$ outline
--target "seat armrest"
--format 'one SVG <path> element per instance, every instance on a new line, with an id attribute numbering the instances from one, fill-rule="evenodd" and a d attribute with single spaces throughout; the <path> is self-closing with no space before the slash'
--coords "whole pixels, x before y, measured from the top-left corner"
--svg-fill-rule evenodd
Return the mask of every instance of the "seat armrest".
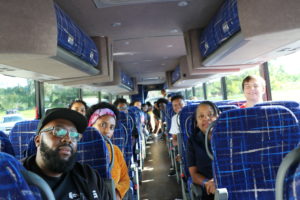
<path id="1" fill-rule="evenodd" d="M 228 200 L 228 192 L 226 188 L 217 188 L 215 193 L 214 200 Z"/>

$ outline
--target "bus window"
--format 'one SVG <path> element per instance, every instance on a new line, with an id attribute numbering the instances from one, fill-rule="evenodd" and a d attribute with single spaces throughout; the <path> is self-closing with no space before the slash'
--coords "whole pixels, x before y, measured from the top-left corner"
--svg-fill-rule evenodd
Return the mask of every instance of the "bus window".
<path id="1" fill-rule="evenodd" d="M 199 100 L 203 100 L 204 98 L 204 96 L 202 84 L 200 85 L 195 87 L 195 97 Z"/>
<path id="2" fill-rule="evenodd" d="M 269 62 L 269 70 L 270 78 L 272 93 L 272 100 L 294 100 L 299 101 L 300 97 L 300 69 L 299 65 L 300 59 L 300 52 L 296 53 L 278 58 Z"/>
<path id="3" fill-rule="evenodd" d="M 90 90 L 85 88 L 83 89 L 82 90 L 82 96 L 83 100 L 87 103 L 88 106 L 91 106 L 98 103 L 99 101 L 98 95 L 98 91 L 92 90 Z M 105 93 L 101 93 L 102 99 L 104 94 Z"/>
<path id="4" fill-rule="evenodd" d="M 217 101 L 217 100 L 221 100 L 223 99 L 222 94 L 221 87 L 221 83 L 220 79 L 216 79 L 210 82 L 207 82 L 207 96 L 208 100 Z"/>
<path id="5" fill-rule="evenodd" d="M 258 75 L 259 77 L 259 66 L 256 66 L 251 68 L 243 70 L 237 73 L 235 73 L 231 75 L 227 75 L 226 78 L 227 96 L 228 99 L 233 100 L 245 100 L 244 94 L 242 90 L 242 83 L 243 79 L 249 75 Z"/>
<path id="6" fill-rule="evenodd" d="M 35 118 L 35 90 L 34 81 L 26 79 L 6 76 L 4 75 L 0 75 L 1 82 L 0 83 L 0 118 L 2 122 L 4 117 L 9 115 L 16 114 L 24 119 L 31 120 Z"/>
<path id="7" fill-rule="evenodd" d="M 185 99 L 190 99 L 190 101 L 193 97 L 192 88 L 188 88 L 187 90 L 186 88 L 186 95 Z"/>
<path id="8" fill-rule="evenodd" d="M 101 92 L 101 101 L 106 102 L 110 102 L 110 94 L 106 92 Z"/>
<path id="9" fill-rule="evenodd" d="M 78 98 L 78 89 L 76 88 L 67 87 L 59 85 L 51 84 L 44 83 L 44 96 L 45 109 L 60 107 L 68 107 L 69 103 L 75 99 Z"/>

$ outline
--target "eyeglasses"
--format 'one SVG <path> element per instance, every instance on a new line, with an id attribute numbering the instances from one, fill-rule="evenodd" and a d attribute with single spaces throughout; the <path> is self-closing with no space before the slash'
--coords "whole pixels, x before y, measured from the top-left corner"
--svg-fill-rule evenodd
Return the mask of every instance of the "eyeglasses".
<path id="1" fill-rule="evenodd" d="M 52 134 L 57 137 L 62 138 L 66 136 L 68 134 L 72 141 L 79 141 L 81 139 L 82 135 L 76 131 L 71 130 L 71 131 L 68 130 L 64 128 L 60 127 L 53 127 L 55 126 L 47 128 L 41 130 L 40 133 L 45 132 L 46 132 L 52 131 Z"/>

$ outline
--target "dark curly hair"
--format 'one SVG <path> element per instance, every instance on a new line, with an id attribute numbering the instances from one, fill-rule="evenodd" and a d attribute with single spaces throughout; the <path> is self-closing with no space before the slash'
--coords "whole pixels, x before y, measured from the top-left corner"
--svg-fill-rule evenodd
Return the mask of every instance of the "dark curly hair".
<path id="1" fill-rule="evenodd" d="M 177 94 L 177 95 L 172 96 L 171 101 L 172 102 L 178 99 L 180 99 L 184 100 L 184 98 L 181 94 Z"/>
<path id="2" fill-rule="evenodd" d="M 164 98 L 161 98 L 157 100 L 157 105 L 159 106 L 161 103 L 168 104 L 169 101 L 168 100 Z"/>
<path id="3" fill-rule="evenodd" d="M 193 132 L 194 134 L 199 132 L 200 130 L 196 125 L 197 114 L 197 110 L 199 106 L 203 105 L 207 105 L 211 107 L 213 111 L 213 115 L 217 117 L 221 114 L 221 112 L 215 103 L 214 103 L 210 101 L 201 101 L 203 102 L 199 103 L 195 111 L 192 119 L 194 122 L 192 126 Z"/>
<path id="4" fill-rule="evenodd" d="M 126 99 L 122 98 L 119 98 L 115 100 L 113 104 L 113 105 L 117 107 L 119 105 L 117 104 L 123 103 L 128 105 L 128 103 Z"/>
<path id="5" fill-rule="evenodd" d="M 71 109 L 71 107 L 72 107 L 74 103 L 79 103 L 83 104 L 87 112 L 88 108 L 88 107 L 86 103 L 86 102 L 80 99 L 76 99 L 74 100 L 69 104 L 68 108 Z"/>
<path id="6" fill-rule="evenodd" d="M 99 102 L 101 103 L 98 103 L 90 107 L 87 112 L 87 119 L 89 120 L 93 113 L 98 109 L 108 108 L 109 109 L 113 111 L 116 116 L 116 120 L 118 120 L 119 112 L 117 108 L 113 105 L 109 103 L 103 102 Z"/>

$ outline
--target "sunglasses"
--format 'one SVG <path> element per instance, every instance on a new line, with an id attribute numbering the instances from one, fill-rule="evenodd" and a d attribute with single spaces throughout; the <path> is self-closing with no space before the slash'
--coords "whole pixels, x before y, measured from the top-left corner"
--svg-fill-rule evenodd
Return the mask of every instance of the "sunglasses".
<path id="1" fill-rule="evenodd" d="M 46 128 L 41 130 L 40 133 L 45 132 L 53 131 L 52 132 L 52 134 L 57 137 L 62 138 L 66 136 L 68 134 L 72 141 L 79 141 L 81 139 L 82 135 L 76 131 L 70 130 L 72 131 L 70 131 L 66 129 L 61 127 L 57 127 L 53 126 L 53 127 Z"/>

